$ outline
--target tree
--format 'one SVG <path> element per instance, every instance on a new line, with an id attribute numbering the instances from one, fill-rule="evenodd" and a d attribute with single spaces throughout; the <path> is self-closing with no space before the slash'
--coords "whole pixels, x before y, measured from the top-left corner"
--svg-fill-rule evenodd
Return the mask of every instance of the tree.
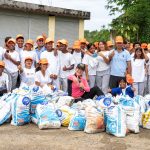
<path id="1" fill-rule="evenodd" d="M 109 30 L 104 27 L 106 26 L 102 26 L 102 30 L 101 28 L 98 32 L 98 30 L 92 31 L 90 32 L 89 30 L 85 30 L 84 34 L 86 39 L 88 40 L 86 41 L 90 41 L 88 42 L 93 43 L 99 41 L 106 41 L 110 40 L 110 31 Z"/>
<path id="2" fill-rule="evenodd" d="M 145 42 L 150 42 L 150 0 L 106 0 L 108 1 L 108 5 L 105 7 L 110 10 L 110 15 L 114 15 L 116 12 L 120 12 L 121 14 L 121 15 L 112 21 L 111 25 L 112 29 L 116 31 L 116 33 L 124 36 L 125 38 L 130 40 L 131 41 L 140 40 L 138 41 Z"/>

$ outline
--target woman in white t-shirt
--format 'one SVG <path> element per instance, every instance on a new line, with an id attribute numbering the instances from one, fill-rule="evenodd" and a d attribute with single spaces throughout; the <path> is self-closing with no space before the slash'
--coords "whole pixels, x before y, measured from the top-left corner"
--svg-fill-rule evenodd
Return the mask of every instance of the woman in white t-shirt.
<path id="1" fill-rule="evenodd" d="M 50 74 L 51 74 L 48 70 L 48 60 L 44 58 L 39 61 L 40 69 L 37 73 L 36 71 L 35 78 L 35 84 L 38 86 L 42 87 L 42 88 L 46 85 L 52 89 L 53 91 L 54 88 L 52 84 L 52 79 L 50 78 Z"/>
<path id="2" fill-rule="evenodd" d="M 143 95 L 144 91 L 144 88 L 145 84 L 144 86 L 145 76 L 145 62 L 146 64 L 149 60 L 148 56 L 145 53 L 143 49 L 139 47 L 140 48 L 136 48 L 135 50 L 135 54 L 131 61 L 132 71 L 132 76 L 134 80 L 133 87 L 136 89 L 135 94 L 136 95 Z"/>
<path id="3" fill-rule="evenodd" d="M 25 85 L 30 86 L 34 86 L 35 82 L 35 68 L 32 68 L 33 59 L 30 57 L 26 57 L 25 60 L 25 66 L 23 69 L 21 65 L 18 66 L 18 67 L 20 74 L 21 78 L 21 82 L 20 86 L 24 86 Z"/>
<path id="4" fill-rule="evenodd" d="M 106 94 L 108 89 L 110 74 L 109 56 L 111 52 L 112 51 L 107 51 L 106 44 L 106 42 L 99 42 L 99 50 L 100 50 L 98 54 L 97 61 L 98 59 L 98 65 L 96 73 L 96 83 L 99 88 L 103 90 L 102 91 Z"/>
<path id="5" fill-rule="evenodd" d="M 84 55 L 84 57 L 82 63 L 85 64 L 86 73 L 86 77 L 88 77 L 90 88 L 93 88 L 95 86 L 96 82 L 96 73 L 98 62 L 96 57 L 93 57 L 94 52 L 95 54 L 95 45 L 90 44 L 86 47 L 88 48 L 88 52 L 93 55 L 90 55 L 88 53 Z"/>

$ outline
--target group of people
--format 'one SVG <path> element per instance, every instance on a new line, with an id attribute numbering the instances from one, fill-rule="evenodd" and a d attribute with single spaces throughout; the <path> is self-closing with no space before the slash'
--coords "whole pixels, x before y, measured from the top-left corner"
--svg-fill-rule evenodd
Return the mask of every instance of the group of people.
<path id="1" fill-rule="evenodd" d="M 4 47 L 0 47 L 0 95 L 11 91 L 17 87 L 26 85 L 29 86 L 37 85 L 43 88 L 45 85 L 52 89 L 52 90 L 56 87 L 66 92 L 71 96 L 79 100 L 83 99 L 92 98 L 96 95 L 98 96 L 103 95 L 109 92 L 114 95 L 121 94 L 126 94 L 132 97 L 135 95 L 143 95 L 150 92 L 150 65 L 149 61 L 150 57 L 150 44 L 144 43 L 135 42 L 133 44 L 127 41 L 124 41 L 122 36 L 116 36 L 114 43 L 111 41 L 104 42 L 106 41 L 95 42 L 94 44 L 90 43 L 85 39 L 75 41 L 72 47 L 68 47 L 68 41 L 64 39 L 59 40 L 55 43 L 53 39 L 47 38 L 43 35 L 36 37 L 36 43 L 31 39 L 25 40 L 23 35 L 19 34 L 14 40 L 12 37 L 6 37 Z"/>

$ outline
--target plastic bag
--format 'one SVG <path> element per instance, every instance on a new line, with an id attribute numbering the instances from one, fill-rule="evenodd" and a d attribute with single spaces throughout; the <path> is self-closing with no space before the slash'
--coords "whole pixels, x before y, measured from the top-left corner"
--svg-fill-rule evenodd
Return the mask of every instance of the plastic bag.
<path id="1" fill-rule="evenodd" d="M 145 97 L 146 110 L 150 109 L 150 94 L 146 95 L 145 96 L 144 99 Z"/>
<path id="2" fill-rule="evenodd" d="M 28 96 L 18 95 L 17 95 L 14 100 L 12 104 L 12 119 L 11 124 L 13 125 L 20 126 L 18 125 L 23 125 L 30 122 L 30 98 Z"/>
<path id="3" fill-rule="evenodd" d="M 53 104 L 51 103 L 45 103 L 41 104 L 38 104 L 36 108 L 36 114 L 38 121 L 38 126 L 40 129 L 55 128 L 60 128 L 61 124 L 59 119 L 56 113 L 55 112 L 55 108 Z"/>
<path id="4" fill-rule="evenodd" d="M 112 97 L 103 97 L 102 99 L 98 100 L 96 100 L 97 107 L 101 109 L 104 109 L 111 106 L 114 106 L 114 103 L 112 101 Z"/>
<path id="5" fill-rule="evenodd" d="M 57 102 L 56 104 L 57 108 L 59 108 L 65 105 L 70 106 L 71 106 L 74 100 L 74 98 L 70 96 L 60 96 L 60 97 Z"/>
<path id="6" fill-rule="evenodd" d="M 40 103 L 47 102 L 48 101 L 43 93 L 43 91 L 40 87 L 36 86 L 32 88 L 31 93 L 31 114 L 34 114 L 35 112 L 35 111 L 37 104 L 42 104 Z"/>
<path id="7" fill-rule="evenodd" d="M 126 122 L 126 115 L 124 111 L 121 107 L 122 106 L 120 106 L 116 105 L 118 106 L 113 106 L 107 109 L 105 113 L 106 117 L 105 115 L 106 123 L 106 132 L 111 134 L 117 137 L 125 137 L 126 135 L 126 129 L 127 131 Z"/>
<path id="8" fill-rule="evenodd" d="M 92 107 L 87 107 L 85 111 L 86 111 L 86 125 L 84 131 L 84 132 L 89 133 L 97 133 L 101 132 L 105 130 L 104 121 L 103 113 L 97 110 L 96 108 Z"/>
<path id="9" fill-rule="evenodd" d="M 62 113 L 58 113 L 60 114 L 58 115 L 61 122 L 62 126 L 64 126 L 68 127 L 71 119 L 76 112 L 76 111 L 72 109 L 68 106 L 64 106 L 60 108 L 60 109 Z"/>
<path id="10" fill-rule="evenodd" d="M 38 124 L 38 120 L 36 114 L 31 114 L 31 121 L 35 124 L 37 125 Z"/>
<path id="11" fill-rule="evenodd" d="M 11 111 L 10 104 L 4 101 L 0 101 L 0 125 L 1 125 L 9 119 L 11 115 Z"/>
<path id="12" fill-rule="evenodd" d="M 150 109 L 148 110 L 143 114 L 142 118 L 142 122 L 143 128 L 150 129 Z"/>
<path id="13" fill-rule="evenodd" d="M 70 121 L 68 129 L 71 130 L 75 130 L 79 131 L 84 130 L 86 123 L 86 119 L 84 115 L 81 114 L 83 113 L 76 113 L 72 118 Z"/>

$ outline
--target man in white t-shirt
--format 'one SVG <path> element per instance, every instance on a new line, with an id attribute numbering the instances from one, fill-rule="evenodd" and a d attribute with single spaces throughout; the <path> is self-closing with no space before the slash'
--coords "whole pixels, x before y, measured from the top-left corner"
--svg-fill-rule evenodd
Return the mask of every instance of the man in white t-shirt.
<path id="1" fill-rule="evenodd" d="M 12 80 L 12 89 L 15 89 L 16 87 L 17 80 L 18 76 L 18 70 L 17 66 L 20 64 L 20 60 L 18 52 L 15 51 L 15 44 L 16 44 L 15 40 L 11 38 L 12 39 L 9 39 L 7 43 L 8 46 L 8 50 L 5 52 L 4 57 L 5 66 L 6 70 L 10 73 Z"/>
<path id="2" fill-rule="evenodd" d="M 1 96 L 5 93 L 9 92 L 9 79 L 7 74 L 5 72 L 4 74 L 5 63 L 2 61 L 0 61 L 0 96 Z"/>
<path id="3" fill-rule="evenodd" d="M 60 80 L 60 86 L 62 86 L 62 90 L 66 92 L 67 92 L 68 88 L 68 86 L 67 79 L 70 74 L 72 74 L 71 70 L 75 68 L 74 67 L 75 62 L 73 58 L 72 54 L 70 54 L 67 50 L 68 43 L 65 39 L 61 39 L 63 40 L 60 40 L 60 50 L 61 50 L 59 55 L 60 59 L 59 57 L 60 61 L 60 70 L 59 74 Z"/>
<path id="4" fill-rule="evenodd" d="M 46 51 L 42 52 L 40 58 L 41 59 L 45 58 L 47 59 L 49 64 L 48 66 L 48 70 L 51 74 L 50 76 L 52 80 L 53 84 L 54 85 L 58 87 L 56 88 L 60 88 L 60 86 L 58 76 L 60 68 L 60 63 L 59 65 L 60 61 L 59 63 L 60 60 L 59 59 L 58 52 L 53 48 L 54 46 L 53 47 L 54 42 L 51 38 L 47 38 L 45 41 L 45 45 Z"/>
<path id="5" fill-rule="evenodd" d="M 18 34 L 16 37 L 16 43 L 15 50 L 20 54 L 21 51 L 23 51 L 24 45 L 24 38 L 22 34 Z"/>

